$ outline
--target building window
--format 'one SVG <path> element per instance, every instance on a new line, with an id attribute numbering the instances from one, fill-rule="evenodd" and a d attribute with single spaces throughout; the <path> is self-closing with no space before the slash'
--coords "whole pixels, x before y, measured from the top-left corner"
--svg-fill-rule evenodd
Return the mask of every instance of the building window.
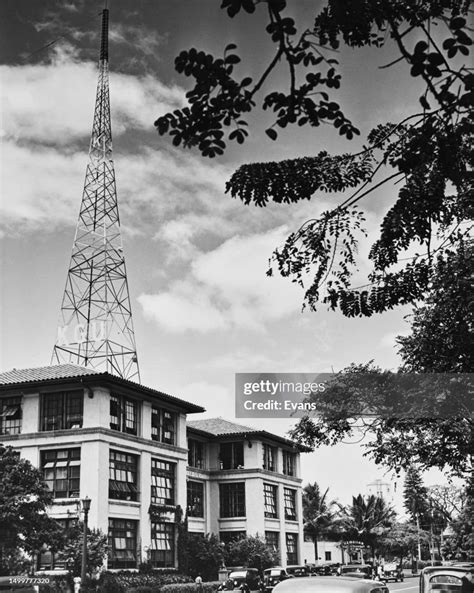
<path id="1" fill-rule="evenodd" d="M 205 465 L 204 460 L 204 443 L 193 439 L 188 439 L 188 466 L 200 469 L 204 469 Z"/>
<path id="2" fill-rule="evenodd" d="M 270 518 L 277 518 L 277 492 L 278 488 L 276 485 L 264 483 L 264 499 L 265 517 Z"/>
<path id="3" fill-rule="evenodd" d="M 332 559 L 332 552 L 330 551 L 325 551 L 325 561 L 331 561 Z"/>
<path id="4" fill-rule="evenodd" d="M 278 552 L 279 550 L 279 542 L 280 536 L 279 532 L 269 531 L 265 531 L 265 540 L 267 547 L 268 547 L 274 552 Z"/>
<path id="5" fill-rule="evenodd" d="M 151 500 L 152 504 L 163 505 L 175 505 L 175 464 L 156 459 L 152 459 L 151 478 Z"/>
<path id="6" fill-rule="evenodd" d="M 0 400 L 0 434 L 5 435 L 18 434 L 21 432 L 22 420 L 21 396 L 16 397 L 4 398 Z"/>
<path id="7" fill-rule="evenodd" d="M 297 534 L 287 533 L 286 536 L 287 563 L 289 565 L 293 565 L 297 564 L 298 560 L 297 549 Z"/>
<path id="8" fill-rule="evenodd" d="M 263 469 L 274 472 L 276 471 L 276 448 L 266 444 L 263 444 Z"/>
<path id="9" fill-rule="evenodd" d="M 296 476 L 296 456 L 293 452 L 283 451 L 283 474 L 290 476 Z"/>
<path id="10" fill-rule="evenodd" d="M 138 500 L 137 476 L 138 472 L 138 460 L 137 456 L 112 450 L 110 450 L 109 465 L 109 498 L 113 499 L 133 501 Z"/>
<path id="11" fill-rule="evenodd" d="M 156 521 L 152 520 L 151 525 L 151 545 L 150 558 L 151 564 L 155 567 L 174 567 L 175 557 L 175 527 L 173 523 Z"/>
<path id="12" fill-rule="evenodd" d="M 137 567 L 137 521 L 118 519 L 109 519 L 108 544 L 109 542 L 108 563 L 108 569 L 124 569 Z"/>
<path id="13" fill-rule="evenodd" d="M 172 445 L 176 445 L 176 428 L 177 418 L 176 414 L 168 410 L 153 406 L 152 409 L 152 439 L 164 443 Z"/>
<path id="14" fill-rule="evenodd" d="M 41 431 L 49 431 L 74 428 L 81 428 L 83 420 L 83 391 L 76 391 L 74 392 L 50 393 L 42 395 L 41 420 Z"/>
<path id="15" fill-rule="evenodd" d="M 44 479 L 49 489 L 53 492 L 54 498 L 75 498 L 80 496 L 80 448 L 72 448 L 70 449 L 47 450 L 41 452 L 41 465 Z"/>
<path id="16" fill-rule="evenodd" d="M 111 395 L 110 398 L 110 429 L 130 434 L 137 435 L 138 433 L 139 415 L 138 406 L 138 402 L 124 397 L 123 396 Z"/>
<path id="17" fill-rule="evenodd" d="M 240 469 L 244 467 L 244 461 L 243 442 L 231 442 L 229 443 L 221 443 L 220 448 L 220 453 L 219 458 L 221 467 L 219 468 L 225 470 L 234 469 Z"/>
<path id="18" fill-rule="evenodd" d="M 228 483 L 220 484 L 220 518 L 233 517 L 245 517 L 246 512 L 245 509 L 245 483 L 241 482 L 242 483 Z"/>
<path id="19" fill-rule="evenodd" d="M 246 531 L 220 531 L 219 533 L 219 537 L 220 541 L 226 545 L 230 543 L 238 540 L 243 539 L 246 537 Z"/>
<path id="20" fill-rule="evenodd" d="M 284 503 L 285 519 L 294 521 L 297 519 L 296 512 L 296 491 L 288 488 L 284 488 Z"/>
<path id="21" fill-rule="evenodd" d="M 190 479 L 187 483 L 187 515 L 193 517 L 204 517 L 204 485 L 202 482 L 190 481 Z"/>

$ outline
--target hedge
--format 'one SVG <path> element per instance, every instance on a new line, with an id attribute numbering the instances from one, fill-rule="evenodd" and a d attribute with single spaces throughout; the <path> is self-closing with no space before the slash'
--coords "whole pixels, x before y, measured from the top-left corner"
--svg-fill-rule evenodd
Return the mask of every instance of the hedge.
<path id="1" fill-rule="evenodd" d="M 161 590 L 164 586 L 189 583 L 193 581 L 190 577 L 179 574 L 175 571 L 164 571 L 148 573 L 138 573 L 130 571 L 123 571 L 115 573 L 109 572 L 102 573 L 99 580 L 97 589 L 101 593 L 127 593 L 131 592 L 138 593 L 156 593 L 156 591 Z"/>
<path id="2" fill-rule="evenodd" d="M 184 583 L 180 584 L 172 584 L 166 585 L 161 588 L 160 593 L 198 593 L 199 589 L 195 583 Z M 204 582 L 202 585 L 201 593 L 214 593 L 217 589 L 222 583 L 219 581 L 213 581 L 209 582 Z"/>

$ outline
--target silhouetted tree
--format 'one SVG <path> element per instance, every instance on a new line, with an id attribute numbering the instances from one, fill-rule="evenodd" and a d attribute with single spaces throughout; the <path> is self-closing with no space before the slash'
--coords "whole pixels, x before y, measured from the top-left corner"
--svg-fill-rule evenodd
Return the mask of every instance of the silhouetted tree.
<path id="1" fill-rule="evenodd" d="M 194 85 L 186 94 L 188 105 L 158 118 L 155 124 L 160 134 L 169 134 L 175 146 L 195 147 L 207 158 L 223 154 L 228 142 L 243 143 L 249 134 L 248 115 L 260 105 L 273 114 L 274 122 L 266 131 L 268 138 L 276 140 L 280 129 L 296 125 L 316 127 L 327 123 L 349 140 L 360 134 L 355 124 L 350 121 L 335 96 L 343 81 L 334 52 L 343 45 L 353 48 L 366 47 L 373 51 L 390 44 L 394 50 L 394 58 L 389 65 L 404 63 L 408 75 L 422 82 L 423 90 L 418 104 L 408 107 L 406 117 L 397 122 L 382 122 L 369 133 L 362 147 L 351 153 L 332 155 L 325 151 L 301 158 L 276 162 L 251 163 L 241 166 L 228 181 L 226 191 L 247 205 L 266 206 L 269 202 L 292 203 L 312 199 L 317 192 L 351 192 L 332 209 L 316 213 L 288 237 L 284 245 L 274 251 L 269 274 L 275 269 L 304 288 L 304 304 L 315 310 L 320 301 L 348 316 L 367 316 L 424 299 L 434 273 L 435 262 L 445 261 L 447 250 L 455 251 L 470 229 L 462 224 L 472 219 L 471 180 L 472 155 L 470 110 L 474 96 L 474 76 L 468 64 L 472 42 L 467 22 L 470 0 L 405 0 L 394 2 L 374 0 L 329 0 L 317 6 L 314 17 L 298 26 L 285 0 L 224 0 L 221 6 L 232 19 L 242 12 L 266 11 L 266 31 L 274 48 L 273 56 L 255 81 L 246 74 L 235 44 L 228 44 L 220 58 L 195 49 L 181 52 L 175 61 L 175 70 L 194 80 Z M 382 221 L 380 234 L 369 252 L 371 271 L 364 286 L 352 287 L 352 273 L 357 267 L 357 237 L 365 218 L 358 204 L 365 197 L 396 179 L 399 194 Z M 287 89 L 272 83 L 272 73 L 287 71 Z M 419 251 L 417 256 L 406 258 L 407 248 L 413 246 Z M 242 78 L 236 75 L 236 68 L 244 69 Z"/>

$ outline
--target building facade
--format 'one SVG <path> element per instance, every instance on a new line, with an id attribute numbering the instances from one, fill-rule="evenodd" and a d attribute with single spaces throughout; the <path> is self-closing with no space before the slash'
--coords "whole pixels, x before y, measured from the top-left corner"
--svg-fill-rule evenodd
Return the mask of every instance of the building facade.
<path id="1" fill-rule="evenodd" d="M 142 562 L 149 562 L 156 568 L 177 567 L 176 543 L 179 508 L 187 511 L 189 532 L 218 533 L 223 542 L 244 535 L 260 535 L 281 554 L 282 564 L 300 562 L 303 540 L 299 454 L 292 442 L 272 434 L 217 419 L 187 422 L 187 415 L 205 411 L 200 406 L 107 373 L 71 364 L 53 366 L 0 373 L 0 441 L 11 446 L 43 472 L 44 479 L 54 494 L 54 503 L 49 514 L 65 526 L 79 518 L 81 498 L 90 497 L 89 525 L 108 534 L 109 550 L 107 565 L 108 569 L 135 569 Z M 39 558 L 39 568 L 50 569 L 56 565 L 53 555 L 46 551 Z"/>
<path id="2" fill-rule="evenodd" d="M 303 540 L 302 517 L 302 497 L 299 454 L 293 442 L 264 431 L 250 428 L 220 418 L 188 421 L 188 468 L 187 472 L 188 504 L 187 511 L 189 531 L 199 533 L 216 533 L 224 543 L 248 535 L 258 535 L 265 538 L 267 544 L 279 553 L 282 565 L 297 564 L 302 561 Z"/>

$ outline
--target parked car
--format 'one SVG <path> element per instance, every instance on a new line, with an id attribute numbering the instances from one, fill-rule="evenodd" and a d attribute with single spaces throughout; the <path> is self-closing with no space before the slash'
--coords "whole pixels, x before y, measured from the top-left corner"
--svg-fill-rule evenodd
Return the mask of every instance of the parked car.
<path id="1" fill-rule="evenodd" d="M 264 570 L 264 578 L 263 580 L 265 593 L 270 593 L 277 584 L 283 581 L 293 577 L 287 573 L 286 569 L 279 567 L 273 567 Z"/>
<path id="2" fill-rule="evenodd" d="M 343 565 L 338 568 L 338 574 L 344 576 L 348 576 L 360 578 L 372 578 L 372 568 L 370 565 L 362 564 L 350 564 L 348 565 Z"/>
<path id="3" fill-rule="evenodd" d="M 229 590 L 232 588 L 225 584 L 232 581 L 233 589 L 240 589 L 243 591 L 259 591 L 261 588 L 261 581 L 258 569 L 252 568 L 243 569 L 234 571 L 229 573 L 227 581 L 221 585 L 220 590 Z"/>
<path id="4" fill-rule="evenodd" d="M 335 563 L 328 562 L 323 564 L 313 565 L 311 567 L 311 573 L 315 575 L 322 576 L 336 575 L 339 564 Z"/>
<path id="5" fill-rule="evenodd" d="M 466 593 L 473 591 L 474 573 L 474 564 L 470 563 L 466 563 L 457 565 L 449 566 L 432 566 L 424 568 L 421 572 L 420 577 L 420 584 L 419 593 Z"/>
<path id="6" fill-rule="evenodd" d="M 382 580 L 386 581 L 390 581 L 399 582 L 397 581 L 403 582 L 404 578 L 403 572 L 398 564 L 392 563 L 387 563 L 383 568 Z"/>
<path id="7" fill-rule="evenodd" d="M 274 589 L 274 593 L 367 593 L 389 593 L 387 586 L 383 583 L 366 579 L 356 579 L 348 577 L 333 576 L 321 577 L 318 576 L 302 578 L 288 579 L 276 585 Z"/>
<path id="8" fill-rule="evenodd" d="M 310 576 L 310 567 L 306 565 L 290 565 L 286 567 L 286 573 L 290 576 L 297 577 L 301 577 Z"/>

